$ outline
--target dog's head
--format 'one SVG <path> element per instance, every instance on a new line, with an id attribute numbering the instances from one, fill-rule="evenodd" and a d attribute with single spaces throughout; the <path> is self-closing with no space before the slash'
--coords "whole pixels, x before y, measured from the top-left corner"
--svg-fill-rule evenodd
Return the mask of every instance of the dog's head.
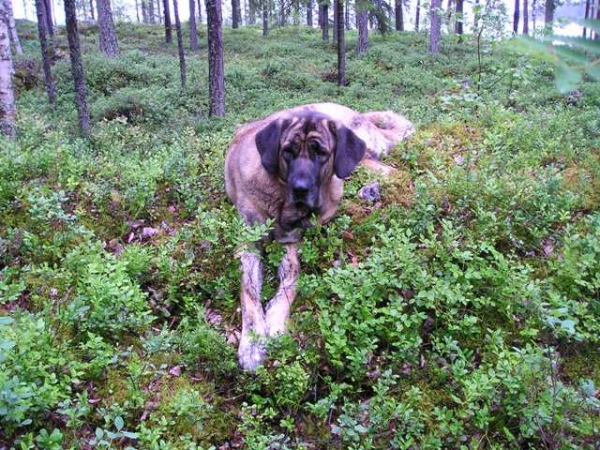
<path id="1" fill-rule="evenodd" d="M 274 120 L 257 133 L 255 142 L 260 155 L 262 164 L 269 173 L 277 176 L 287 184 L 287 195 L 289 203 L 300 210 L 315 211 L 320 208 L 320 187 L 335 174 L 339 178 L 345 178 L 352 172 L 365 154 L 366 144 L 351 130 L 325 115 L 313 112 L 307 112 Z"/>

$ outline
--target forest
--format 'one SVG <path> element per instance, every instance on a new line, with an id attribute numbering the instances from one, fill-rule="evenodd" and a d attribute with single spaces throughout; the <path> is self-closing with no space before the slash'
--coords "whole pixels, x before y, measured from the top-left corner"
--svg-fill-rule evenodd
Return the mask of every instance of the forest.
<path id="1" fill-rule="evenodd" d="M 34 0 L 37 21 L 15 19 L 10 0 L 0 0 L 0 450 L 17 449 L 598 449 L 600 445 L 600 30 L 600 2 L 587 0 L 577 37 L 553 34 L 555 1 L 513 3 L 511 15 L 502 2 L 348 0 L 291 2 L 191 0 L 183 17 L 176 1 L 138 0 L 131 21 L 119 16 L 118 1 Z M 263 299 L 274 296 L 284 246 L 265 237 L 271 224 L 247 226 L 225 194 L 224 159 L 237 128 L 277 111 L 314 102 L 336 102 L 361 112 L 394 110 L 414 123 L 416 132 L 383 159 L 397 170 L 385 177 L 359 167 L 346 181 L 341 206 L 329 224 L 308 228 L 299 247 L 301 273 L 288 333 L 268 341 L 266 361 L 253 373 L 240 368 L 237 354 L 241 325 L 239 248 L 260 239 L 265 268 Z M 362 186 L 378 186 L 374 198 L 358 196 Z M 66 21 L 56 20 L 59 7 Z"/>

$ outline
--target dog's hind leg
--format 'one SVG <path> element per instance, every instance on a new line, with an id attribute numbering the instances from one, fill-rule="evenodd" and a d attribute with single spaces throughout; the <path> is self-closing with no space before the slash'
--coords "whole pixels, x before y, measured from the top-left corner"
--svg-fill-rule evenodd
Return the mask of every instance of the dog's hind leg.
<path id="1" fill-rule="evenodd" d="M 298 252 L 295 244 L 286 244 L 286 252 L 279 266 L 278 273 L 280 283 L 277 292 L 266 308 L 266 316 L 267 332 L 270 338 L 286 332 L 286 322 L 289 317 L 291 306 L 297 295 L 297 284 L 300 272 L 300 264 Z"/>
<path id="2" fill-rule="evenodd" d="M 364 157 L 359 164 L 376 173 L 387 177 L 394 173 L 397 169 L 393 167 L 383 163 L 375 159 L 368 157 Z"/>
<path id="3" fill-rule="evenodd" d="M 242 276 L 241 289 L 242 331 L 238 351 L 238 358 L 242 369 L 253 372 L 262 363 L 265 357 L 265 342 L 267 329 L 264 312 L 261 302 L 261 295 L 263 276 L 263 266 L 260 256 L 250 251 L 243 251 L 240 255 Z"/>

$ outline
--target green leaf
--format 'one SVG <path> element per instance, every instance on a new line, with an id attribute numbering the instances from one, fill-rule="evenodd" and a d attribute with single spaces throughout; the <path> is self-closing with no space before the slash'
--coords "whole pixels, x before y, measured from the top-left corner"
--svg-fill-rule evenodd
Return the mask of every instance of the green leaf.
<path id="1" fill-rule="evenodd" d="M 561 93 L 566 93 L 574 89 L 575 89 L 576 85 L 581 81 L 582 75 L 581 73 L 571 68 L 561 61 L 558 65 L 556 71 L 556 78 L 555 82 L 558 89 Z"/>
<path id="2" fill-rule="evenodd" d="M 15 320 L 10 317 L 5 316 L 1 317 L 0 318 L 0 325 L 9 325 L 13 323 L 14 321 Z"/>
<path id="3" fill-rule="evenodd" d="M 95 431 L 95 435 L 98 440 L 102 440 L 104 436 L 104 430 L 100 429 L 102 428 L 97 427 Z"/>
<path id="4" fill-rule="evenodd" d="M 117 431 L 121 431 L 123 429 L 124 425 L 124 421 L 122 417 L 121 416 L 117 416 L 114 421 L 114 424 L 117 430 Z"/>
<path id="5" fill-rule="evenodd" d="M 123 436 L 128 438 L 134 440 L 138 438 L 137 433 L 125 431 L 123 431 L 122 434 Z"/>

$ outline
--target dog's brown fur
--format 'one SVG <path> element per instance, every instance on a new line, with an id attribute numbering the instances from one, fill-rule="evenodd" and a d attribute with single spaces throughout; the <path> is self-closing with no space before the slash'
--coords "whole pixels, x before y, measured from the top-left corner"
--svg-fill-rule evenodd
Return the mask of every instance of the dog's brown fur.
<path id="1" fill-rule="evenodd" d="M 280 286 L 274 298 L 268 303 L 265 314 L 261 304 L 260 293 L 262 285 L 262 263 L 255 253 L 247 251 L 240 255 L 242 267 L 242 335 L 238 352 L 241 365 L 245 370 L 254 370 L 264 359 L 264 338 L 285 332 L 285 324 L 296 293 L 296 284 L 299 274 L 299 258 L 294 243 L 300 240 L 302 229 L 310 226 L 313 214 L 318 223 L 325 223 L 336 213 L 343 190 L 343 178 L 349 174 L 358 163 L 387 175 L 394 169 L 379 162 L 380 157 L 387 154 L 391 148 L 415 132 L 411 122 L 393 112 L 373 112 L 361 114 L 341 105 L 330 103 L 321 103 L 301 106 L 276 113 L 264 119 L 244 125 L 238 130 L 226 156 L 225 169 L 226 192 L 248 224 L 265 223 L 269 218 L 275 221 L 275 238 L 286 245 L 286 252 L 279 269 Z M 313 160 L 318 158 L 306 149 L 309 141 L 318 141 L 322 164 L 318 165 L 318 190 L 315 209 L 307 209 L 294 202 L 287 185 L 287 161 L 281 149 L 293 144 Z"/>

